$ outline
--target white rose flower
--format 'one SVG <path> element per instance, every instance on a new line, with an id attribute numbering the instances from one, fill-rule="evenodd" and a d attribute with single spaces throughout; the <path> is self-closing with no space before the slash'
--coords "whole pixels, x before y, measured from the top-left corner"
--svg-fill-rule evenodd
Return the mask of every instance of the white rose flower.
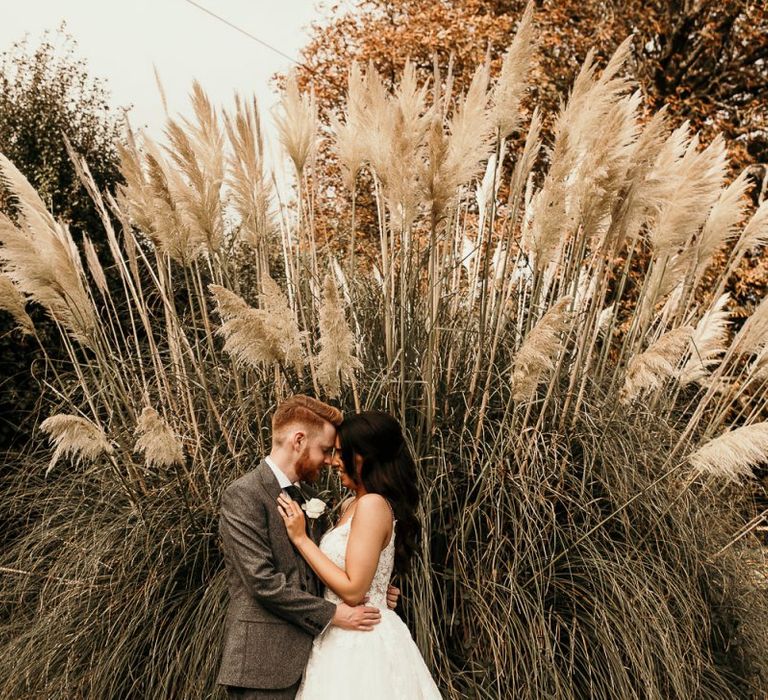
<path id="1" fill-rule="evenodd" d="M 308 518 L 315 519 L 324 513 L 326 509 L 326 503 L 318 498 L 312 498 L 301 506 Z"/>

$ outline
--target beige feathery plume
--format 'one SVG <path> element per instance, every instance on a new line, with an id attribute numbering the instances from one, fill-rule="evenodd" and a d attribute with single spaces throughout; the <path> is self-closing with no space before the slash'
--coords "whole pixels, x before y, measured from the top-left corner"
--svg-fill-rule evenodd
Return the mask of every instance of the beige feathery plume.
<path id="1" fill-rule="evenodd" d="M 718 362 L 721 355 L 725 352 L 728 333 L 728 324 L 730 313 L 723 310 L 729 299 L 729 294 L 725 292 L 707 311 L 697 324 L 691 338 L 691 355 L 678 376 L 681 385 L 685 386 L 693 382 L 700 382 L 709 375 L 709 368 Z"/>
<path id="2" fill-rule="evenodd" d="M 185 175 L 174 180 L 176 196 L 187 227 L 193 231 L 192 237 L 203 242 L 206 249 L 211 252 L 219 251 L 223 240 L 224 230 L 221 201 L 221 190 L 224 179 L 224 141 L 216 111 L 199 83 L 194 81 L 191 99 L 195 116 L 195 122 L 183 118 L 180 123 L 169 119 L 166 128 L 169 144 L 166 149 L 177 167 L 177 172 Z"/>
<path id="3" fill-rule="evenodd" d="M 762 422 L 732 430 L 706 443 L 687 457 L 697 473 L 723 477 L 735 482 L 740 482 L 753 476 L 752 466 L 764 462 L 768 459 L 768 422 Z"/>
<path id="4" fill-rule="evenodd" d="M 602 309 L 598 316 L 596 323 L 597 332 L 600 336 L 604 336 L 610 323 L 614 317 L 614 310 L 615 304 L 613 303 L 603 309 Z"/>
<path id="5" fill-rule="evenodd" d="M 236 360 L 253 367 L 258 367 L 280 361 L 280 356 L 275 347 L 260 310 L 252 308 L 239 296 L 218 285 L 210 284 L 208 287 L 217 304 L 218 312 L 224 323 L 216 332 L 225 338 L 224 350 Z"/>
<path id="6" fill-rule="evenodd" d="M 258 108 L 255 99 L 250 105 L 236 97 L 235 115 L 225 114 L 225 124 L 232 151 L 229 161 L 229 172 L 227 183 L 232 196 L 232 203 L 239 216 L 243 227 L 253 245 L 258 245 L 270 227 L 270 216 L 271 188 L 264 172 L 264 149 Z"/>
<path id="7" fill-rule="evenodd" d="M 519 109 L 526 85 L 526 79 L 531 67 L 535 50 L 535 44 L 533 28 L 533 1 L 529 1 L 518 24 L 516 34 L 503 59 L 501 72 L 492 94 L 492 110 L 491 123 L 501 139 L 507 138 L 517 127 L 520 121 Z"/>
<path id="8" fill-rule="evenodd" d="M 671 252 L 689 244 L 692 237 L 703 225 L 713 207 L 718 200 L 727 171 L 727 158 L 724 139 L 719 134 L 704 150 L 698 151 L 699 139 L 696 134 L 688 143 L 682 157 L 669 163 L 663 172 L 657 173 L 657 177 L 667 178 L 673 186 L 667 194 L 668 198 L 662 205 L 659 213 L 650 229 L 649 239 L 658 253 L 662 254 Z"/>
<path id="9" fill-rule="evenodd" d="M 39 304 L 83 345 L 90 345 L 96 324 L 95 311 L 87 292 L 80 255 L 67 227 L 57 222 L 43 207 L 37 195 L 24 177 L 6 157 L 0 154 L 0 175 L 19 203 L 20 214 L 18 227 L 6 216 L 0 212 L 0 259 L 3 271 L 13 282 L 17 289 Z"/>
<path id="10" fill-rule="evenodd" d="M 759 352 L 768 345 L 768 295 L 766 295 L 758 306 L 746 320 L 735 337 L 728 354 L 745 355 Z"/>
<path id="11" fill-rule="evenodd" d="M 325 279 L 323 290 L 323 302 L 319 314 L 320 343 L 321 348 L 316 358 L 316 375 L 319 383 L 329 397 L 334 399 L 340 395 L 341 380 L 351 380 L 355 370 L 362 368 L 362 364 L 354 354 L 355 346 L 354 336 L 347 322 L 337 288 L 329 274 Z"/>
<path id="12" fill-rule="evenodd" d="M 138 420 L 135 432 L 137 438 L 134 448 L 135 452 L 143 452 L 148 466 L 169 467 L 175 464 L 181 465 L 184 461 L 183 448 L 181 442 L 167 421 L 154 409 L 147 406 L 143 410 Z"/>
<path id="13" fill-rule="evenodd" d="M 399 228 L 407 228 L 415 215 L 421 189 L 421 174 L 423 167 L 423 142 L 428 129 L 433 111 L 426 107 L 427 87 L 419 87 L 415 66 L 408 60 L 394 95 L 390 97 L 379 75 L 371 65 L 367 71 L 365 81 L 365 107 L 361 114 L 361 126 L 358 133 L 365 149 L 365 157 L 381 182 L 388 207 L 396 218 Z"/>
<path id="14" fill-rule="evenodd" d="M 94 281 L 102 296 L 106 296 L 108 292 L 106 277 L 92 242 L 86 233 L 83 238 L 86 261 Z"/>
<path id="15" fill-rule="evenodd" d="M 335 114 L 331 118 L 331 129 L 334 135 L 334 145 L 341 166 L 343 182 L 349 191 L 354 191 L 354 184 L 358 174 L 363 165 L 366 158 L 366 144 L 370 135 L 367 132 L 365 124 L 366 120 L 365 112 L 366 106 L 365 83 L 362 73 L 357 63 L 353 62 L 349 73 L 346 106 L 343 123 Z"/>
<path id="16" fill-rule="evenodd" d="M 690 326 L 683 326 L 674 329 L 664 334 L 643 352 L 632 357 L 628 362 L 624 383 L 619 393 L 619 400 L 624 403 L 628 402 L 639 395 L 642 391 L 660 387 L 665 379 L 676 374 L 676 366 L 688 347 L 694 328 Z"/>
<path id="17" fill-rule="evenodd" d="M 263 281 L 265 290 L 261 298 L 262 308 L 258 309 L 251 307 L 239 296 L 221 286 L 212 284 L 208 286 L 217 304 L 218 312 L 224 322 L 217 332 L 225 338 L 224 350 L 238 360 L 255 367 L 275 362 L 294 367 L 300 375 L 304 364 L 301 335 L 287 301 L 277 285 L 270 277 L 266 276 Z"/>
<path id="18" fill-rule="evenodd" d="M 177 165 L 168 163 L 156 143 L 146 135 L 143 141 L 143 154 L 139 153 L 135 144 L 121 150 L 121 171 L 127 183 L 119 189 L 118 200 L 136 226 L 146 234 L 158 249 L 182 265 L 188 265 L 204 251 L 208 245 L 205 234 L 191 219 L 186 201 L 189 187 L 184 181 Z"/>
<path id="19" fill-rule="evenodd" d="M 82 460 L 93 461 L 103 454 L 112 454 L 114 451 L 103 430 L 91 421 L 82 417 L 68 414 L 58 414 L 48 418 L 41 423 L 40 428 L 49 435 L 51 440 L 56 445 L 55 450 L 45 474 L 50 472 L 62 456 L 72 456 L 77 464 Z"/>
<path id="20" fill-rule="evenodd" d="M 277 348 L 282 362 L 287 366 L 293 366 L 298 374 L 301 375 L 305 364 L 305 360 L 303 348 L 303 335 L 299 330 L 295 314 L 291 309 L 288 299 L 274 280 L 268 275 L 264 275 L 262 280 L 263 290 L 261 297 L 262 309 L 265 314 L 264 321 Z"/>
<path id="21" fill-rule="evenodd" d="M 732 239 L 738 226 L 743 219 L 747 203 L 745 195 L 749 187 L 746 169 L 729 186 L 722 190 L 717 202 L 712 209 L 709 214 L 697 242 L 695 280 L 699 279 L 709 265 L 713 255 L 725 242 Z"/>
<path id="22" fill-rule="evenodd" d="M 737 245 L 737 251 L 742 252 L 754 252 L 757 247 L 768 243 L 768 198 L 759 207 L 752 217 L 739 238 Z"/>
<path id="23" fill-rule="evenodd" d="M 22 295 L 7 276 L 0 274 L 0 309 L 7 311 L 11 314 L 14 319 L 23 333 L 30 335 L 34 333 L 35 329 L 31 318 L 27 313 L 25 309 L 25 301 Z"/>
<path id="24" fill-rule="evenodd" d="M 533 254 L 537 268 L 542 271 L 557 258 L 564 243 L 576 228 L 581 215 L 589 226 L 600 223 L 599 234 L 606 229 L 603 221 L 612 193 L 622 187 L 637 129 L 634 116 L 639 104 L 639 96 L 624 97 L 631 81 L 617 75 L 629 55 L 629 40 L 625 40 L 618 48 L 601 75 L 597 76 L 594 52 L 589 52 L 575 81 L 570 98 L 555 122 L 551 165 L 541 189 L 531 201 L 531 225 L 520 242 L 526 253 Z"/>
<path id="25" fill-rule="evenodd" d="M 275 111 L 274 116 L 280 140 L 293 163 L 300 178 L 308 162 L 314 155 L 317 144 L 317 106 L 313 90 L 309 95 L 299 93 L 295 71 L 288 75 L 280 104 L 280 111 Z"/>
<path id="26" fill-rule="evenodd" d="M 514 400 L 519 401 L 531 400 L 539 384 L 544 380 L 546 373 L 554 369 L 557 355 L 564 347 L 560 336 L 566 329 L 571 316 L 567 309 L 573 299 L 569 295 L 559 299 L 541 318 L 531 330 L 521 346 L 512 363 L 511 380 Z"/>

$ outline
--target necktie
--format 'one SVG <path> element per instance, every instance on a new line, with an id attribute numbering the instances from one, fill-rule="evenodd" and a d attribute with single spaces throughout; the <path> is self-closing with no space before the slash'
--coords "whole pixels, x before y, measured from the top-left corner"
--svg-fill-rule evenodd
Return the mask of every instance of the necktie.
<path id="1" fill-rule="evenodd" d="M 304 504 L 306 500 L 300 489 L 294 485 L 290 485 L 283 488 L 284 491 L 295 501 L 300 505 Z"/>

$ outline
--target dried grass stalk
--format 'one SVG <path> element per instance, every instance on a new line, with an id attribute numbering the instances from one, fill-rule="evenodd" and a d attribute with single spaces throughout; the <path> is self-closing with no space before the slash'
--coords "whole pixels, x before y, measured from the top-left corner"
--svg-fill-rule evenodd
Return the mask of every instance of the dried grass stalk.
<path id="1" fill-rule="evenodd" d="M 639 395 L 642 391 L 658 388 L 668 378 L 676 375 L 676 366 L 687 349 L 694 330 L 693 326 L 682 326 L 665 333 L 647 349 L 643 352 L 629 359 L 624 383 L 619 393 L 619 400 L 626 403 Z"/>
<path id="2" fill-rule="evenodd" d="M 753 476 L 751 466 L 768 461 L 768 422 L 762 422 L 732 430 L 706 443 L 687 458 L 698 473 L 709 474 L 738 482 Z"/>
<path id="3" fill-rule="evenodd" d="M 560 299 L 546 312 L 529 333 L 515 357 L 512 365 L 511 380 L 514 401 L 530 400 L 541 382 L 545 379 L 546 373 L 554 369 L 556 357 L 563 347 L 561 336 L 566 329 L 570 318 L 567 309 L 573 299 L 569 295 Z"/>
<path id="4" fill-rule="evenodd" d="M 148 466 L 165 467 L 170 467 L 175 464 L 180 465 L 184 462 L 183 448 L 180 440 L 166 420 L 154 409 L 150 407 L 145 407 L 140 415 L 135 432 L 138 437 L 133 450 L 143 453 Z"/>
<path id="5" fill-rule="evenodd" d="M 361 362 L 355 355 L 355 338 L 347 322 L 337 287 L 329 274 L 324 280 L 323 301 L 319 314 L 320 343 L 321 348 L 316 358 L 316 376 L 319 383 L 330 398 L 339 397 L 342 380 L 352 380 L 355 371 L 362 368 Z"/>
<path id="6" fill-rule="evenodd" d="M 55 466 L 61 456 L 70 456 L 78 463 L 83 460 L 92 462 L 104 454 L 113 454 L 114 450 L 102 429 L 91 421 L 83 417 L 67 414 L 58 414 L 48 418 L 40 424 L 40 428 L 49 435 L 51 440 L 56 445 L 55 450 L 45 474 L 47 475 Z"/>

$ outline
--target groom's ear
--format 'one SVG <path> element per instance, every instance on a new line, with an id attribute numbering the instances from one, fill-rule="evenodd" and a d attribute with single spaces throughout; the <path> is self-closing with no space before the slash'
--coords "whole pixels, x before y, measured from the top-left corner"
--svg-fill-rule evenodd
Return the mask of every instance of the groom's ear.
<path id="1" fill-rule="evenodd" d="M 307 440 L 307 436 L 305 431 L 301 429 L 297 429 L 292 433 L 291 438 L 291 444 L 295 452 L 301 452 L 306 444 Z"/>

